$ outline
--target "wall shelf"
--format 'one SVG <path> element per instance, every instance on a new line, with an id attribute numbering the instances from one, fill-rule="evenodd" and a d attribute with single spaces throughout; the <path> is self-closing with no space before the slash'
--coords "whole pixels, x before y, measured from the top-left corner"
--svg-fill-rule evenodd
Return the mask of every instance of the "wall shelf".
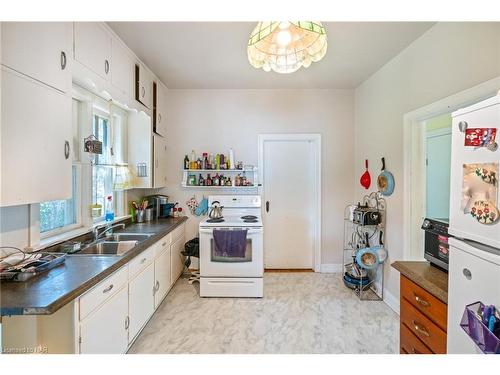
<path id="1" fill-rule="evenodd" d="M 259 187 L 258 178 L 258 171 L 257 167 L 252 169 L 182 169 L 182 178 L 181 187 L 187 189 L 223 190 L 237 190 L 250 191 Z M 250 186 L 222 186 L 212 185 L 210 186 L 188 185 L 188 175 L 195 175 L 198 179 L 199 173 L 205 178 L 209 173 L 212 177 L 218 174 L 230 177 L 234 184 L 234 178 L 239 174 L 245 174 L 246 178 L 253 184 Z"/>

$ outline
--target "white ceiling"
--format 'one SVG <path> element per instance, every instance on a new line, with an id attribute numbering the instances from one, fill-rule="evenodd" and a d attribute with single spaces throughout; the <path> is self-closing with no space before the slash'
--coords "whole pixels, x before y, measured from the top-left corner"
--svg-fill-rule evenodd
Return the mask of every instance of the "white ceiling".
<path id="1" fill-rule="evenodd" d="M 110 26 L 127 44 L 155 73 L 170 88 L 351 88 L 356 87 L 431 27 L 433 23 L 421 22 L 324 22 L 328 38 L 328 51 L 323 60 L 295 73 L 283 75 L 256 69 L 249 65 L 246 52 L 247 39 L 255 24 L 246 22 L 109 22 Z"/>

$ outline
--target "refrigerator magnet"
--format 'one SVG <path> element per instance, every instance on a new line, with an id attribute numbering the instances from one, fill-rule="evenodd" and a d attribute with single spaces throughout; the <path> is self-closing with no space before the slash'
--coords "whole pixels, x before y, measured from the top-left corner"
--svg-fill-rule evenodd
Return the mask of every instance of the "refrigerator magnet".
<path id="1" fill-rule="evenodd" d="M 492 147 L 488 146 L 496 143 L 495 141 L 497 130 L 496 128 L 470 128 L 465 130 L 465 146 L 472 147 Z"/>

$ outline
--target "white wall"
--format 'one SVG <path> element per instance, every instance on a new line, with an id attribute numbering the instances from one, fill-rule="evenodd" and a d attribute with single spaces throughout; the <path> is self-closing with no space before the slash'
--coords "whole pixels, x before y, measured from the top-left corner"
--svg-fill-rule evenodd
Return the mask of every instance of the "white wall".
<path id="1" fill-rule="evenodd" d="M 171 197 L 171 201 L 178 201 L 186 211 L 185 203 L 196 191 L 196 197 L 201 200 L 203 192 L 180 188 L 184 155 L 194 149 L 198 154 L 205 151 L 213 153 L 227 153 L 231 146 L 234 150 L 236 159 L 251 164 L 257 165 L 258 149 L 257 137 L 259 133 L 320 133 L 322 137 L 322 264 L 338 264 L 342 262 L 343 220 L 343 207 L 354 198 L 352 186 L 353 173 L 354 95 L 353 90 L 168 90 L 168 186 L 163 192 Z M 196 236 L 199 218 L 189 220 L 187 228 L 187 238 Z M 290 155 L 290 163 L 293 164 L 293 155 Z"/>
<path id="2" fill-rule="evenodd" d="M 385 156 L 387 169 L 393 173 L 396 181 L 396 188 L 394 194 L 388 198 L 387 227 L 387 241 L 390 263 L 403 257 L 403 229 L 403 114 L 416 109 L 500 75 L 500 23 L 438 23 L 358 87 L 355 92 L 355 191 L 360 198 L 364 193 L 357 180 L 363 169 L 363 159 L 368 158 L 371 163 L 371 172 L 376 176 L 380 167 L 380 157 Z M 386 288 L 397 299 L 399 295 L 399 273 L 387 266 L 386 271 Z"/>

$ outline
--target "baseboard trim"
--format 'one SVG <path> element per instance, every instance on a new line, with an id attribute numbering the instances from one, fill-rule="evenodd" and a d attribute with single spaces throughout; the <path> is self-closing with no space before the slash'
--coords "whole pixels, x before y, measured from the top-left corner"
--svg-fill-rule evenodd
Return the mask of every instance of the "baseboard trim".
<path id="1" fill-rule="evenodd" d="M 341 264 L 321 264 L 320 271 L 322 273 L 341 273 L 342 271 L 343 265 Z"/>
<path id="2" fill-rule="evenodd" d="M 384 289 L 384 301 L 396 314 L 400 315 L 400 302 L 398 298 L 397 298 L 391 293 L 386 289 Z"/>

